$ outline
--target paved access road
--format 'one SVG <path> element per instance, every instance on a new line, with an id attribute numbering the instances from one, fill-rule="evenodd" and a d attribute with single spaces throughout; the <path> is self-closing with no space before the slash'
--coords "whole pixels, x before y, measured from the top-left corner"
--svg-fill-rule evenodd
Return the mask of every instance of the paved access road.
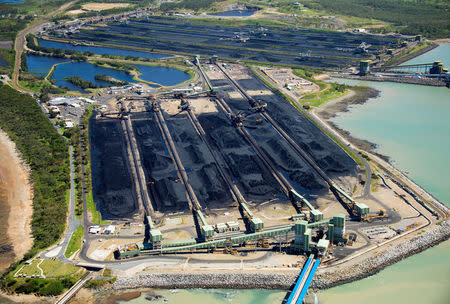
<path id="1" fill-rule="evenodd" d="M 65 10 L 73 4 L 80 0 L 74 0 L 63 5 L 56 10 L 51 12 L 45 16 L 34 21 L 28 26 L 17 34 L 14 45 L 15 53 L 15 64 L 13 73 L 12 82 L 13 88 L 17 89 L 17 90 L 26 92 L 31 93 L 35 92 L 20 87 L 18 79 L 19 79 L 19 72 L 21 64 L 21 56 L 23 52 L 25 45 L 26 40 L 25 38 L 28 34 L 36 32 L 42 24 L 46 23 L 51 18 Z"/>

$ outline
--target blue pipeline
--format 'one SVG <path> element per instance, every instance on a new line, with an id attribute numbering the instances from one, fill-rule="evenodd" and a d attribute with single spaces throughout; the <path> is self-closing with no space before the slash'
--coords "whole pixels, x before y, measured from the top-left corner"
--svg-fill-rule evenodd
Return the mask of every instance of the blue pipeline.
<path id="1" fill-rule="evenodd" d="M 312 269 L 311 270 L 306 282 L 300 295 L 298 299 L 296 304 L 301 304 L 304 298 L 313 278 L 318 267 L 320 263 L 320 259 L 316 259 L 316 260 Z"/>
<path id="2" fill-rule="evenodd" d="M 300 275 L 295 286 L 294 287 L 286 303 L 286 304 L 290 304 L 294 303 L 292 301 L 298 288 L 299 288 L 300 283 L 307 270 L 308 269 L 311 262 L 312 262 L 312 258 L 308 258 L 307 262 L 306 262 Z"/>

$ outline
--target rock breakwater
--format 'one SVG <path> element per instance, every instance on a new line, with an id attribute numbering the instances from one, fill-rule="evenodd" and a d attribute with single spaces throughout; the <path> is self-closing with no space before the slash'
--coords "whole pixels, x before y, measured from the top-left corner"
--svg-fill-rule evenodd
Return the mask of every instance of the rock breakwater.
<path id="1" fill-rule="evenodd" d="M 219 288 L 246 289 L 250 288 L 273 289 L 290 289 L 299 275 L 299 269 L 286 271 L 275 271 L 271 273 L 254 272 L 248 271 L 222 273 L 218 270 L 205 273 L 181 273 L 159 272 L 146 272 L 130 277 L 119 277 L 111 288 L 115 290 L 146 288 Z M 450 237 L 450 219 L 431 229 L 401 243 L 396 244 L 374 255 L 370 255 L 358 264 L 351 263 L 345 263 L 341 265 L 320 268 L 311 285 L 312 289 L 325 289 L 367 277 L 376 273 L 388 266 L 411 255 L 415 254 L 446 240 Z"/>

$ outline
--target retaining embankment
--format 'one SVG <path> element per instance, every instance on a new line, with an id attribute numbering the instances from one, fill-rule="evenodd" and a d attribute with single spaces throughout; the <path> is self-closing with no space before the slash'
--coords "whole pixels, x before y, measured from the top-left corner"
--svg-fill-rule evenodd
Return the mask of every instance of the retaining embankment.
<path id="1" fill-rule="evenodd" d="M 274 289 L 290 289 L 300 273 L 299 269 L 280 271 L 275 269 L 271 271 L 267 270 L 261 271 L 245 271 L 220 273 L 220 270 L 198 273 L 173 273 L 155 272 L 143 273 L 129 277 L 118 277 L 117 281 L 112 285 L 111 289 L 116 290 L 144 288 L 220 288 L 246 289 L 251 288 Z M 368 257 L 357 264 L 345 263 L 339 266 L 320 269 L 313 280 L 311 288 L 316 289 L 324 289 L 357 280 L 375 274 L 385 267 L 416 253 L 420 252 L 441 242 L 448 239 L 450 235 L 450 219 L 434 228 L 408 240 L 390 247 L 383 251 Z"/>
<path id="2" fill-rule="evenodd" d="M 384 268 L 414 254 L 418 253 L 449 239 L 450 235 L 450 219 L 436 226 L 432 229 L 422 233 L 406 241 L 391 246 L 385 250 L 367 258 L 356 264 L 354 263 L 350 264 L 346 263 L 340 266 L 321 269 L 320 268 L 311 286 L 314 289 L 325 289 L 361 279 L 375 274 Z"/>
<path id="3" fill-rule="evenodd" d="M 365 76 L 349 75 L 341 75 L 337 74 L 331 76 L 334 78 L 341 78 L 358 80 L 363 81 L 391 82 L 402 83 L 431 86 L 435 86 L 439 87 L 446 86 L 446 82 L 442 79 L 422 77 L 423 78 L 405 77 L 400 76 L 396 77 L 387 77 L 389 76 L 382 77 L 378 77 L 369 75 Z"/>

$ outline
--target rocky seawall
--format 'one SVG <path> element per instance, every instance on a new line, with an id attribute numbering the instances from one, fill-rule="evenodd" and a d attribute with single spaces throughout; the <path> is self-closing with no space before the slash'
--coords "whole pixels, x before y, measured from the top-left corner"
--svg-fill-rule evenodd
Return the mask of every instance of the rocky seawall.
<path id="1" fill-rule="evenodd" d="M 418 232 L 413 232 L 420 234 L 404 242 L 396 244 L 377 254 L 369 257 L 364 260 L 359 264 L 345 265 L 320 269 L 312 283 L 311 287 L 315 289 L 325 289 L 361 279 L 375 274 L 384 268 L 412 255 L 421 252 L 450 238 L 450 220 L 446 220 L 432 229 L 422 233 Z"/>
<path id="2" fill-rule="evenodd" d="M 130 277 L 119 277 L 110 289 L 116 290 L 146 288 L 222 288 L 245 289 L 253 288 L 272 289 L 290 289 L 299 275 L 298 269 L 294 270 L 284 272 L 274 270 L 274 273 L 248 272 L 232 272 L 222 273 L 218 270 L 205 273 L 170 273 L 158 272 L 144 273 Z M 344 263 L 343 265 L 327 267 L 319 270 L 311 285 L 312 289 L 324 289 L 364 278 L 374 274 L 386 267 L 413 254 L 418 253 L 443 241 L 450 237 L 450 219 L 439 225 L 408 240 L 390 247 L 376 255 L 370 256 L 357 265 Z"/>

